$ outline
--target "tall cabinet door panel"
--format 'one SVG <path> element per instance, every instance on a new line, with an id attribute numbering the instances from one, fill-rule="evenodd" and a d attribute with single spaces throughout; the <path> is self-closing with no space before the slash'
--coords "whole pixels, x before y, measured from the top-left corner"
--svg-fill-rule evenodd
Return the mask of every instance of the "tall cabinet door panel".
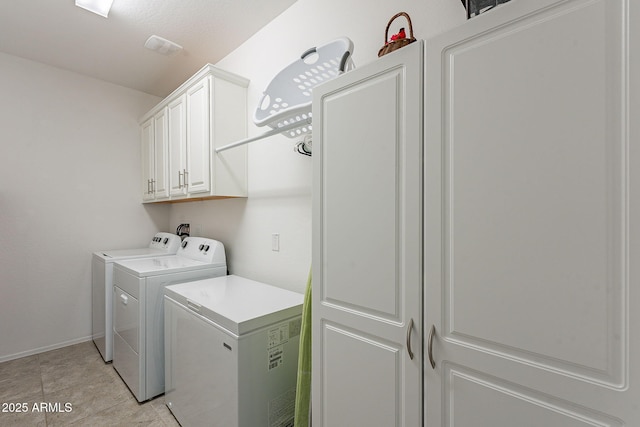
<path id="1" fill-rule="evenodd" d="M 141 148 L 142 170 L 142 197 L 143 201 L 152 200 L 155 198 L 153 193 L 152 184 L 155 175 L 154 160 L 154 121 L 152 117 L 141 125 Z"/>
<path id="2" fill-rule="evenodd" d="M 155 174 L 153 184 L 153 191 L 156 199 L 161 199 L 169 197 L 168 176 L 168 130 L 167 109 L 162 109 L 159 113 L 154 116 L 154 123 L 155 129 L 154 133 L 155 139 L 154 159 L 155 167 Z"/>
<path id="3" fill-rule="evenodd" d="M 629 119 L 638 116 L 638 56 L 629 56 L 637 48 L 640 5 L 629 0 L 534 0 L 504 4 L 456 29 L 427 42 L 425 113 L 425 329 L 434 327 L 433 341 L 424 343 L 435 363 L 434 369 L 425 357 L 426 426 L 640 426 L 640 278 L 637 271 L 639 243 L 640 166 L 638 125 Z"/>
<path id="4" fill-rule="evenodd" d="M 313 279 L 313 425 L 318 426 L 415 426 L 421 423 L 421 398 L 422 323 L 421 319 L 422 243 L 421 227 L 422 215 L 421 176 L 422 130 L 422 43 L 418 42 L 366 66 L 347 73 L 314 89 L 313 114 L 314 122 Z"/>
<path id="5" fill-rule="evenodd" d="M 167 110 L 168 118 L 169 166 L 169 184 L 171 196 L 180 196 L 186 194 L 186 183 L 184 176 L 187 169 L 186 152 L 186 96 L 182 95 L 168 104 Z"/>
<path id="6" fill-rule="evenodd" d="M 188 193 L 206 192 L 210 190 L 211 176 L 210 166 L 211 162 L 210 153 L 210 84 L 210 80 L 207 76 L 187 91 L 186 97 L 187 101 L 187 177 Z"/>

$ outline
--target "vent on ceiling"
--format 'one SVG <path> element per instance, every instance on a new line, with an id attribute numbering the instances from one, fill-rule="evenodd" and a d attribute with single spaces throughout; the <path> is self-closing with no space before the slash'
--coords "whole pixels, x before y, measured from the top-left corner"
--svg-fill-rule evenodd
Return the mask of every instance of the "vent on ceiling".
<path id="1" fill-rule="evenodd" d="M 147 40 L 144 46 L 149 49 L 157 52 L 164 55 L 170 55 L 174 53 L 183 49 L 182 46 L 170 41 L 156 35 L 151 35 Z"/>

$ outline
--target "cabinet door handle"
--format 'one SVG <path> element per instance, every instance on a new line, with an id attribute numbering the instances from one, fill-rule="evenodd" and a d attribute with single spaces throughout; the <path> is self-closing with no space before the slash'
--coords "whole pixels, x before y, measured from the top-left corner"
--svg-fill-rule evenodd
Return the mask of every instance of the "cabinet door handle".
<path id="1" fill-rule="evenodd" d="M 120 298 L 121 300 L 124 305 L 127 305 L 128 303 L 128 297 L 126 295 L 122 294 L 121 293 Z"/>
<path id="2" fill-rule="evenodd" d="M 432 325 L 432 326 L 429 333 L 428 342 L 428 356 L 432 369 L 435 369 L 436 366 L 435 361 L 433 355 L 433 341 L 435 334 L 435 325 Z"/>
<path id="3" fill-rule="evenodd" d="M 155 193 L 155 187 L 156 181 L 157 180 L 153 179 L 151 181 L 151 194 Z"/>
<path id="4" fill-rule="evenodd" d="M 406 338 L 407 351 L 411 360 L 413 360 L 414 356 L 414 354 L 411 347 L 411 334 L 413 327 L 414 320 L 411 318 L 407 327 Z"/>
<path id="5" fill-rule="evenodd" d="M 183 169 L 184 184 L 185 188 L 188 188 L 188 171 L 185 170 L 187 169 Z"/>
<path id="6" fill-rule="evenodd" d="M 182 174 L 179 170 L 178 172 L 179 181 L 178 184 L 179 184 L 178 187 L 179 189 L 183 187 L 182 180 Z"/>
<path id="7" fill-rule="evenodd" d="M 147 183 L 147 194 L 150 194 L 151 193 L 150 188 L 150 181 L 148 178 Z"/>

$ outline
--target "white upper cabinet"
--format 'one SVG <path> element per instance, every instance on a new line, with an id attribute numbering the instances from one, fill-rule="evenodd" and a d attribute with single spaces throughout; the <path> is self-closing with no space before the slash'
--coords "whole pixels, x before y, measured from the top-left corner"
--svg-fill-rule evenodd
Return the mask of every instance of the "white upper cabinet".
<path id="1" fill-rule="evenodd" d="M 231 197 L 247 197 L 247 146 L 242 146 L 219 153 L 215 153 L 215 148 L 245 138 L 247 130 L 246 88 L 249 82 L 243 78 L 216 68 L 208 64 L 142 118 L 143 170 L 143 202 L 153 201 L 196 200 Z M 146 127 L 155 117 L 156 123 L 151 130 Z M 153 158 L 153 166 L 146 160 Z M 162 145 L 162 151 L 158 152 L 158 145 Z M 163 168 L 161 172 L 157 171 L 160 164 Z M 153 147 L 153 154 L 146 153 Z M 155 175 L 151 177 L 150 168 Z"/>

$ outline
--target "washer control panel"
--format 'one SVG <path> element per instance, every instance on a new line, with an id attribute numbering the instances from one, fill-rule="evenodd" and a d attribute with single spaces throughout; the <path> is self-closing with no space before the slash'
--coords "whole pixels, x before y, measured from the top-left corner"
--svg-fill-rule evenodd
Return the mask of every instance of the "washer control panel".
<path id="1" fill-rule="evenodd" d="M 182 242 L 182 243 L 176 254 L 177 255 L 209 263 L 226 263 L 226 259 L 224 245 L 220 242 L 212 239 L 200 237 L 186 237 Z"/>
<path id="2" fill-rule="evenodd" d="M 181 238 L 175 234 L 163 232 L 158 232 L 152 239 L 149 245 L 149 248 L 159 249 L 165 251 L 169 253 L 176 253 L 181 243 Z"/>

